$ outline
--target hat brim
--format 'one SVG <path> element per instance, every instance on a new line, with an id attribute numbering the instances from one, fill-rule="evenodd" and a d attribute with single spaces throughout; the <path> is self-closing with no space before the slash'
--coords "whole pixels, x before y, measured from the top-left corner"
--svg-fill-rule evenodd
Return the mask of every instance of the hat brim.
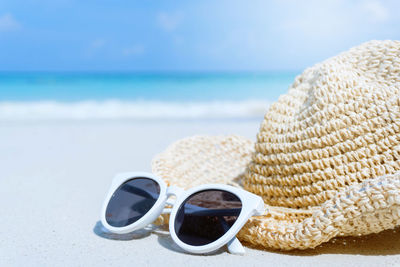
<path id="1" fill-rule="evenodd" d="M 354 236 L 370 234 L 393 228 L 400 224 L 400 173 L 370 179 L 344 187 L 331 198 L 322 204 L 311 209 L 295 209 L 273 206 L 268 206 L 265 215 L 252 217 L 239 233 L 238 238 L 242 241 L 267 248 L 287 250 L 313 248 L 337 236 Z M 180 140 L 171 145 L 163 152 L 159 154 L 153 159 L 152 166 L 153 173 L 163 178 L 170 185 L 175 185 L 187 188 L 207 183 L 223 183 L 241 187 L 241 178 L 244 174 L 254 151 L 254 143 L 250 139 L 234 135 L 228 136 L 196 136 Z"/>

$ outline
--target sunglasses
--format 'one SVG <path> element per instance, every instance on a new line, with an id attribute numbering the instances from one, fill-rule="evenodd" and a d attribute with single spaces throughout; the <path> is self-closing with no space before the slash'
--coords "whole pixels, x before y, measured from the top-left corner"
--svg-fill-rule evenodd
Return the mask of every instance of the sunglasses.
<path id="1" fill-rule="evenodd" d="M 229 252 L 235 254 L 244 254 L 245 250 L 236 235 L 251 216 L 264 214 L 264 203 L 261 197 L 241 189 L 226 185 L 216 184 L 201 185 L 186 191 L 176 186 L 168 187 L 162 179 L 152 174 L 143 172 L 118 173 L 113 180 L 102 209 L 101 221 L 105 228 L 114 233 L 121 234 L 127 233 L 144 228 L 156 220 L 162 214 L 170 214 L 169 229 L 172 238 L 176 244 L 184 250 L 191 253 L 208 253 L 227 245 Z M 172 196 L 176 196 L 176 200 L 168 199 Z M 173 207 L 166 209 L 166 204 Z"/>

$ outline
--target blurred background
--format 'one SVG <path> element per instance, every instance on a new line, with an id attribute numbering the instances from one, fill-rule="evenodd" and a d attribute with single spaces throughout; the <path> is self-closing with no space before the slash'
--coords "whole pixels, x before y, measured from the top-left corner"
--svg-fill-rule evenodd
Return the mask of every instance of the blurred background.
<path id="1" fill-rule="evenodd" d="M 294 79 L 303 69 L 349 48 L 373 39 L 400 39 L 400 3 L 396 1 L 359 0 L 349 1 L 336 0 L 322 1 L 156 1 L 133 1 L 15 0 L 0 1 L 0 121 L 29 120 L 149 118 L 253 118 L 262 116 L 269 103 L 276 100 L 280 94 L 285 93 Z"/>

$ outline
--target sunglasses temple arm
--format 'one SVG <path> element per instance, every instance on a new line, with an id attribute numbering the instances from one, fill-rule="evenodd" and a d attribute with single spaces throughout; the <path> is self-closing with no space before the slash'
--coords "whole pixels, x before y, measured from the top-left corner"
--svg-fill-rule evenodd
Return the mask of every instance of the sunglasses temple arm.
<path id="1" fill-rule="evenodd" d="M 245 254 L 245 250 L 243 246 L 239 240 L 238 241 L 237 237 L 232 238 L 227 244 L 228 251 L 232 254 L 240 255 L 244 255 Z"/>
<path id="2" fill-rule="evenodd" d="M 170 214 L 172 210 L 172 208 L 164 208 L 161 214 Z"/>
<path id="3" fill-rule="evenodd" d="M 227 247 L 228 251 L 232 254 L 239 255 L 243 255 L 245 254 L 245 250 L 243 246 L 240 242 L 236 237 L 234 237 L 227 243 Z M 225 231 L 227 231 L 229 230 L 229 226 L 224 217 L 220 216 L 219 217 L 221 224 Z"/>

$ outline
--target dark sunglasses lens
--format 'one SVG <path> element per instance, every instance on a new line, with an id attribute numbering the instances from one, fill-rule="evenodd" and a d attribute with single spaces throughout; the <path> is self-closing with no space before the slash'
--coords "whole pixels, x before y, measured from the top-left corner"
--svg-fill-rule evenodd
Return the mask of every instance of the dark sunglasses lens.
<path id="1" fill-rule="evenodd" d="M 106 209 L 106 220 L 108 224 L 114 227 L 123 227 L 131 224 L 135 222 L 145 215 L 154 205 L 159 197 L 160 193 L 160 187 L 158 183 L 151 179 L 147 178 L 136 178 L 129 180 L 123 184 L 115 191 L 110 200 Z"/>
<path id="2" fill-rule="evenodd" d="M 180 207 L 177 213 L 175 221 L 175 232 L 181 241 L 189 245 L 198 246 L 206 245 L 215 241 L 225 234 L 232 226 L 236 221 L 242 209 L 242 202 L 235 194 L 221 190 L 204 190 L 196 193 L 190 196 Z"/>

